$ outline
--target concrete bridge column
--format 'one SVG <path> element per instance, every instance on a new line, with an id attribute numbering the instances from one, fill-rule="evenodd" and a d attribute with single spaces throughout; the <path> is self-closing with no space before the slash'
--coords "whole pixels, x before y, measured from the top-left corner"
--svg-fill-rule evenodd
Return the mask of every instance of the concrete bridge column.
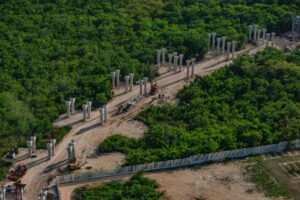
<path id="1" fill-rule="evenodd" d="M 179 70 L 181 73 L 183 65 L 183 61 L 184 55 L 183 54 L 179 54 Z"/>
<path id="2" fill-rule="evenodd" d="M 219 57 L 220 54 L 220 50 L 221 38 L 218 37 L 217 40 L 217 54 Z"/>
<path id="3" fill-rule="evenodd" d="M 89 101 L 87 103 L 87 118 L 90 119 L 91 117 L 91 115 L 92 103 L 93 102 Z"/>
<path id="4" fill-rule="evenodd" d="M 236 46 L 237 42 L 236 41 L 232 41 L 232 58 L 235 58 Z"/>
<path id="5" fill-rule="evenodd" d="M 190 76 L 190 68 L 191 60 L 186 60 L 187 74 L 187 80 L 189 80 Z"/>
<path id="6" fill-rule="evenodd" d="M 55 156 L 55 151 L 56 139 L 51 139 L 50 141 L 52 145 L 52 156 Z"/>
<path id="7" fill-rule="evenodd" d="M 212 33 L 212 50 L 216 49 L 215 48 L 216 42 L 216 33 Z"/>
<path id="8" fill-rule="evenodd" d="M 139 80 L 140 91 L 140 95 L 143 95 L 143 80 Z"/>
<path id="9" fill-rule="evenodd" d="M 195 64 L 196 59 L 194 58 L 192 58 L 191 61 L 191 77 L 194 78 Z"/>
<path id="10" fill-rule="evenodd" d="M 210 32 L 208 35 L 208 52 L 211 48 L 211 44 L 210 46 L 211 43 L 211 39 L 212 35 Z"/>
<path id="11" fill-rule="evenodd" d="M 86 121 L 87 119 L 87 111 L 88 107 L 85 103 L 83 106 L 82 104 L 83 116 L 83 120 Z"/>
<path id="12" fill-rule="evenodd" d="M 226 41 L 226 37 L 222 37 L 222 55 L 225 55 L 225 51 Z"/>
<path id="13" fill-rule="evenodd" d="M 74 115 L 76 114 L 75 106 L 76 98 L 72 98 L 70 99 L 71 103 L 71 114 Z"/>
<path id="14" fill-rule="evenodd" d="M 53 154 L 52 149 L 53 151 L 53 144 L 52 143 L 48 143 L 47 145 L 48 155 L 48 160 L 51 160 L 51 158 Z"/>
<path id="15" fill-rule="evenodd" d="M 36 136 L 32 136 L 30 139 L 32 142 L 32 152 L 35 153 L 36 151 L 36 138 L 37 140 Z"/>
<path id="16" fill-rule="evenodd" d="M 253 28 L 254 32 L 253 30 L 254 34 L 254 38 L 253 38 L 256 43 L 257 39 L 257 30 L 258 26 L 257 25 L 253 25 Z"/>
<path id="17" fill-rule="evenodd" d="M 116 72 L 111 72 L 112 79 L 111 80 L 113 90 L 115 88 L 115 84 L 116 80 L 115 82 L 116 78 Z"/>
<path id="18" fill-rule="evenodd" d="M 168 64 L 171 69 L 172 65 L 173 54 L 168 54 Z"/>
<path id="19" fill-rule="evenodd" d="M 161 52 L 162 54 L 161 49 L 160 49 L 158 50 L 157 51 L 157 66 L 160 67 L 161 65 Z"/>
<path id="20" fill-rule="evenodd" d="M 134 78 L 134 74 L 132 73 L 129 74 L 130 80 L 130 91 L 134 90 L 133 89 Z"/>
<path id="21" fill-rule="evenodd" d="M 116 87 L 119 87 L 120 85 L 120 70 L 117 69 L 115 72 L 116 72 Z"/>
<path id="22" fill-rule="evenodd" d="M 250 42 L 252 39 L 252 33 L 254 28 L 253 25 L 249 25 L 249 33 L 248 38 Z"/>
<path id="23" fill-rule="evenodd" d="M 175 55 L 174 58 L 174 72 L 177 72 L 178 70 L 178 62 L 179 56 Z"/>
<path id="24" fill-rule="evenodd" d="M 262 37 L 263 39 L 263 44 L 265 44 L 266 36 L 267 29 L 265 28 L 264 27 L 262 31 L 263 35 Z"/>
<path id="25" fill-rule="evenodd" d="M 231 46 L 231 42 L 227 42 L 227 60 L 229 60 L 230 56 Z"/>
<path id="26" fill-rule="evenodd" d="M 144 85 L 144 95 L 147 95 L 147 89 L 148 77 L 144 77 L 143 79 Z"/>
<path id="27" fill-rule="evenodd" d="M 71 101 L 67 101 L 65 102 L 67 109 L 67 117 L 70 118 L 71 112 L 70 113 L 71 107 Z"/>
<path id="28" fill-rule="evenodd" d="M 266 33 L 266 47 L 269 47 L 270 35 L 270 33 Z"/>
<path id="29" fill-rule="evenodd" d="M 162 65 L 164 65 L 165 67 L 166 61 L 166 48 L 162 48 Z"/>
<path id="30" fill-rule="evenodd" d="M 276 34 L 277 33 L 273 32 L 271 34 L 271 46 L 274 47 L 274 42 Z"/>
<path id="31" fill-rule="evenodd" d="M 104 121 L 106 122 L 108 118 L 108 105 L 106 104 L 103 106 L 104 110 Z"/>
<path id="32" fill-rule="evenodd" d="M 28 156 L 31 157 L 32 157 L 33 152 L 32 148 L 33 144 L 32 140 L 28 140 L 27 142 L 28 152 Z"/>
<path id="33" fill-rule="evenodd" d="M 124 78 L 125 80 L 125 93 L 129 93 L 128 92 L 129 78 L 130 78 L 127 74 Z"/>

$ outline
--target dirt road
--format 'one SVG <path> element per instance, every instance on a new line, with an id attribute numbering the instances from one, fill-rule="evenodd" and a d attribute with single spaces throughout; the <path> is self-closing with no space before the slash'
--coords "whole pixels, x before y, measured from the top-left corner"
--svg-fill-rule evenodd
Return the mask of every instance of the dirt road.
<path id="1" fill-rule="evenodd" d="M 46 160 L 47 155 L 45 151 L 37 154 L 37 158 L 24 160 L 22 162 L 32 166 L 28 171 L 26 175 L 22 178 L 22 182 L 27 184 L 24 196 L 24 200 L 32 200 L 37 199 L 38 195 L 49 179 L 57 174 L 57 168 L 66 164 L 67 154 L 66 148 L 68 143 L 73 139 L 76 144 L 76 153 L 80 160 L 86 162 L 85 166 L 90 166 L 94 169 L 106 169 L 114 167 L 118 167 L 121 163 L 124 156 L 120 155 L 114 157 L 104 159 L 106 162 L 97 162 L 97 158 L 95 154 L 95 150 L 98 144 L 102 142 L 107 137 L 116 132 L 132 137 L 140 137 L 147 128 L 143 125 L 131 120 L 135 115 L 141 111 L 152 102 L 153 96 L 144 97 L 139 101 L 135 107 L 128 112 L 117 116 L 113 116 L 118 107 L 121 103 L 138 96 L 139 94 L 139 86 L 134 86 L 133 91 L 126 94 L 122 92 L 124 89 L 115 90 L 115 96 L 108 104 L 109 115 L 108 120 L 104 125 L 99 125 L 99 111 L 92 112 L 92 116 L 91 119 L 85 122 L 82 121 L 82 113 L 78 113 L 69 119 L 65 118 L 65 116 L 61 116 L 55 123 L 56 126 L 72 125 L 71 131 L 65 137 L 61 143 L 56 146 L 55 155 L 51 160 Z M 190 82 L 186 82 L 186 70 L 178 73 L 170 72 L 163 73 L 162 75 L 157 78 L 157 82 L 160 87 L 162 93 L 173 98 L 177 92 Z M 213 59 L 207 60 L 197 64 L 195 67 L 195 74 L 197 75 L 204 76 L 226 65 L 230 64 L 233 60 L 226 61 L 224 55 Z M 250 50 L 248 54 L 253 54 L 265 48 L 265 46 Z M 248 47 L 249 48 L 243 52 L 247 51 L 253 47 Z M 151 88 L 149 84 L 148 89 Z"/>

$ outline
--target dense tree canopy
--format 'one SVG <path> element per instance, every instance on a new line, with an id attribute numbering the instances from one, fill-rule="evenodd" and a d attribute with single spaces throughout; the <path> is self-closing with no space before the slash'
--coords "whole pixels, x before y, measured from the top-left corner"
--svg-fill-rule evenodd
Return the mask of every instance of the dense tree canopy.
<path id="1" fill-rule="evenodd" d="M 90 99 L 96 107 L 108 101 L 112 96 L 109 74 L 113 69 L 120 69 L 123 76 L 132 71 L 137 79 L 145 75 L 151 78 L 155 77 L 155 72 L 150 66 L 155 60 L 155 49 L 165 46 L 171 51 L 183 52 L 187 58 L 194 57 L 201 59 L 207 50 L 207 33 L 213 30 L 217 33 L 239 41 L 239 48 L 244 44 L 247 34 L 247 24 L 256 23 L 267 28 L 271 31 L 284 32 L 290 29 L 290 21 L 292 13 L 299 11 L 299 4 L 296 0 L 287 2 L 279 0 L 260 0 L 256 1 L 248 0 L 153 0 L 16 0 L 5 1 L 0 0 L 0 103 L 1 107 L 0 124 L 0 155 L 10 147 L 23 143 L 25 139 L 32 135 L 38 136 L 38 141 L 45 141 L 49 132 L 56 133 L 57 130 L 52 131 L 52 122 L 60 114 L 65 111 L 64 101 L 75 96 L 77 108 Z M 61 130 L 59 136 L 63 135 L 67 130 Z"/>
<path id="2" fill-rule="evenodd" d="M 181 102 L 177 105 L 153 106 L 136 117 L 150 126 L 150 130 L 146 132 L 144 137 L 138 140 L 130 139 L 123 136 L 115 135 L 105 140 L 100 146 L 100 152 L 120 151 L 127 154 L 126 164 L 136 164 L 185 157 L 196 154 L 264 145 L 300 138 L 300 65 L 295 63 L 299 60 L 299 48 L 288 55 L 274 49 L 268 49 L 254 57 L 246 56 L 241 57 L 228 67 L 219 70 L 212 75 L 202 78 L 198 77 L 194 83 L 180 91 L 178 97 Z"/>

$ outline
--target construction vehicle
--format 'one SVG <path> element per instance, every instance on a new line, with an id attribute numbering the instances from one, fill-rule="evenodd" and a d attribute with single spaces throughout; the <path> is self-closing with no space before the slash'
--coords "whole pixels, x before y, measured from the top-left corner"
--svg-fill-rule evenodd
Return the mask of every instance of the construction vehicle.
<path id="1" fill-rule="evenodd" d="M 136 105 L 136 101 L 134 100 L 130 101 L 128 101 L 124 103 L 119 107 L 117 115 L 118 114 L 120 114 L 128 111 L 133 107 Z"/>
<path id="2" fill-rule="evenodd" d="M 158 91 L 158 86 L 156 82 L 155 83 L 151 82 L 151 86 L 150 95 L 156 95 Z"/>
<path id="3" fill-rule="evenodd" d="M 81 169 L 80 163 L 75 160 L 77 159 L 75 159 L 71 161 L 69 165 L 69 170 L 73 171 Z"/>
<path id="4" fill-rule="evenodd" d="M 21 181 L 16 181 L 18 182 L 14 183 L 14 199 L 17 200 L 23 200 L 23 197 L 24 189 L 26 185 L 27 184 L 22 184 Z"/>
<path id="5" fill-rule="evenodd" d="M 19 149 L 17 148 L 12 148 L 11 150 L 7 152 L 6 157 L 8 159 L 14 159 L 15 158 L 18 153 L 19 155 Z"/>
<path id="6" fill-rule="evenodd" d="M 13 181 L 17 181 L 22 177 L 24 176 L 27 170 L 27 169 L 26 165 L 22 164 L 19 164 L 19 165 L 11 170 L 9 174 L 9 180 Z"/>

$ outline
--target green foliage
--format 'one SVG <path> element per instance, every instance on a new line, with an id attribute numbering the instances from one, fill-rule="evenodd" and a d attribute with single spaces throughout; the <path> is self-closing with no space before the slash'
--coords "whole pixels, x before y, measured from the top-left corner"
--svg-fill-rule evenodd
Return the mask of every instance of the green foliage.
<path id="1" fill-rule="evenodd" d="M 159 186 L 155 181 L 148 178 L 144 177 L 142 172 L 139 172 L 132 176 L 129 181 L 124 182 L 120 181 L 115 181 L 111 183 L 93 188 L 81 188 L 75 190 L 75 195 L 74 200 L 94 200 L 98 199 L 109 200 L 122 200 L 126 199 L 135 200 L 158 200 L 164 193 L 156 191 Z"/>
<path id="2" fill-rule="evenodd" d="M 276 49 L 267 49 L 254 57 L 246 56 L 241 57 L 228 67 L 219 70 L 212 75 L 197 78 L 194 83 L 180 91 L 177 95 L 181 102 L 177 105 L 152 106 L 136 117 L 151 127 L 139 141 L 126 138 L 113 137 L 113 144 L 110 137 L 100 145 L 100 149 L 107 152 L 111 149 L 120 151 L 127 154 L 126 164 L 130 165 L 185 157 L 196 154 L 264 145 L 300 138 L 300 105 L 299 101 L 300 73 L 300 65 L 287 62 L 288 56 Z M 112 146 L 103 150 L 108 144 Z M 133 141 L 138 146 L 131 145 Z"/>
<path id="3" fill-rule="evenodd" d="M 135 74 L 136 80 L 145 75 L 152 79 L 156 74 L 151 65 L 155 60 L 155 49 L 165 47 L 171 52 L 176 51 L 184 54 L 186 58 L 194 57 L 200 59 L 204 56 L 207 50 L 207 32 L 214 31 L 221 35 L 238 41 L 238 48 L 242 47 L 246 41 L 248 24 L 255 23 L 266 27 L 271 31 L 281 33 L 290 29 L 290 14 L 299 12 L 299 4 L 296 0 L 288 3 L 277 0 L 268 1 L 236 0 L 232 1 L 218 0 L 193 1 L 189 0 L 103 0 L 99 1 L 83 0 L 70 1 L 56 0 L 33 0 L 23 1 L 12 0 L 0 2 L 0 7 L 0 109 L 0 155 L 13 146 L 23 144 L 30 135 L 38 135 L 39 148 L 44 145 L 49 133 L 52 129 L 52 121 L 65 111 L 64 101 L 75 96 L 77 109 L 81 109 L 81 105 L 88 100 L 92 100 L 94 108 L 100 106 L 107 102 L 112 96 L 110 81 L 110 72 L 115 69 L 121 69 L 121 78 L 131 72 Z M 57 133 L 60 138 L 64 134 Z M 296 59 L 292 54 L 290 59 Z M 293 90 L 299 91 L 299 87 Z"/>
<path id="4" fill-rule="evenodd" d="M 256 188 L 260 191 L 263 191 L 267 197 L 275 197 L 286 196 L 289 194 L 288 193 L 284 187 L 279 184 L 271 177 L 266 168 L 263 164 L 261 158 L 256 158 L 253 163 L 252 163 L 247 167 L 247 171 L 250 175 L 250 180 L 256 184 Z"/>

